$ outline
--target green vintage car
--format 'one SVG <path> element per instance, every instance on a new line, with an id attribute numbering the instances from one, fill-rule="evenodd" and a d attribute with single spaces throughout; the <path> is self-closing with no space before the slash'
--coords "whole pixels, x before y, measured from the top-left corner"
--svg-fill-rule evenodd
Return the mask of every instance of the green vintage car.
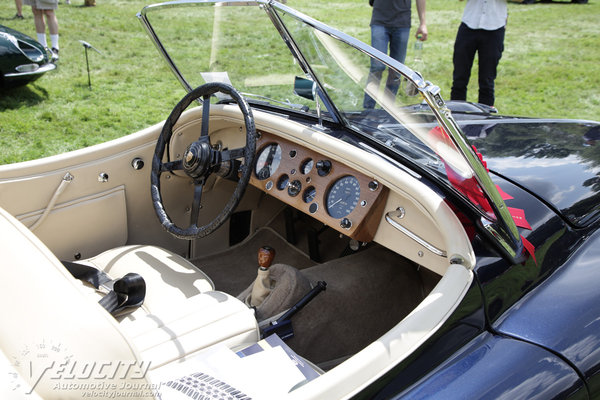
<path id="1" fill-rule="evenodd" d="M 4 89 L 14 87 L 25 85 L 39 78 L 45 73 L 55 69 L 57 59 L 53 58 L 52 54 L 34 39 L 22 33 L 2 25 L 0 25 L 0 87 Z"/>

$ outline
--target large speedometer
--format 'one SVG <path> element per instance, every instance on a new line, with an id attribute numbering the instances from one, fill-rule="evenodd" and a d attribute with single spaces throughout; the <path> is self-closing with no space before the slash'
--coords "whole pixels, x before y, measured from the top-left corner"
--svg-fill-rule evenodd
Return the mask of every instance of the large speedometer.
<path id="1" fill-rule="evenodd" d="M 337 219 L 343 218 L 352 212 L 357 205 L 360 197 L 360 185 L 358 180 L 355 176 L 348 175 L 339 179 L 332 185 L 327 194 L 326 203 L 327 211 L 330 216 Z"/>

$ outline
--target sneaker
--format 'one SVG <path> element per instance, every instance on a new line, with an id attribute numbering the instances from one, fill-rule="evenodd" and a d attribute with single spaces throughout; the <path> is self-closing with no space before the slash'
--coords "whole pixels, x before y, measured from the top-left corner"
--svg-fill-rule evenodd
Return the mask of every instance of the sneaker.
<path id="1" fill-rule="evenodd" d="M 23 15 L 15 14 L 13 18 L 11 19 L 22 19 L 20 20 L 24 19 L 24 16 Z"/>
<path id="2" fill-rule="evenodd" d="M 59 57 L 59 49 L 53 47 L 51 50 L 52 56 L 52 60 L 54 61 L 58 61 Z"/>

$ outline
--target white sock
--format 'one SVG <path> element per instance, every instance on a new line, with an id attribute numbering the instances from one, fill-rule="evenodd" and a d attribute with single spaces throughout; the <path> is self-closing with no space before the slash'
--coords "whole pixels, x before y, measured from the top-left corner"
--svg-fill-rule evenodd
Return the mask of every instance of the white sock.
<path id="1" fill-rule="evenodd" d="M 45 47 L 47 47 L 46 33 L 37 33 L 37 39 L 40 44 Z"/>
<path id="2" fill-rule="evenodd" d="M 59 36 L 57 33 L 56 35 L 50 34 L 50 38 L 52 46 L 52 48 L 59 49 Z"/>

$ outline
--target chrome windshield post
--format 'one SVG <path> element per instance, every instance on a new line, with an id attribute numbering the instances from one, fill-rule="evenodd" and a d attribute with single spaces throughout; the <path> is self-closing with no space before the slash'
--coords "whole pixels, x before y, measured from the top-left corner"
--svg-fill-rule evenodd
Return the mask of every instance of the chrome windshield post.
<path id="1" fill-rule="evenodd" d="M 427 82 L 425 87 L 420 89 L 424 98 L 436 116 L 440 124 L 475 173 L 475 178 L 486 196 L 497 218 L 493 220 L 486 216 L 481 216 L 480 225 L 484 230 L 499 246 L 501 251 L 515 262 L 523 261 L 523 245 L 516 225 L 504 201 L 485 167 L 471 146 L 466 140 L 445 102 L 441 96 L 439 87 Z"/>

